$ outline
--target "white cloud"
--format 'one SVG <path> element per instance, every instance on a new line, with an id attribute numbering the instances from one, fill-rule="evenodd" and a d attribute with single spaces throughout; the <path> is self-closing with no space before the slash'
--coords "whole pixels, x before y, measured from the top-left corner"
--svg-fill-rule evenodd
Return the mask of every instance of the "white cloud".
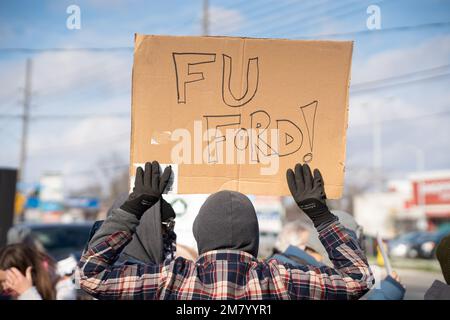
<path id="1" fill-rule="evenodd" d="M 221 35 L 235 32 L 240 30 L 245 20 L 241 13 L 238 10 L 225 8 L 216 6 L 211 6 L 209 10 L 209 15 L 211 30 L 211 34 L 217 35 Z"/>
<path id="2" fill-rule="evenodd" d="M 131 54 L 125 55 L 120 53 L 70 52 L 57 53 L 47 52 L 33 56 L 32 89 L 35 101 L 44 104 L 48 104 L 48 100 L 57 97 L 66 97 L 72 93 L 93 90 L 102 90 L 112 95 L 120 91 L 129 90 L 131 83 L 131 69 L 132 63 Z M 6 60 L 1 62 L 2 75 L 0 79 L 0 97 L 6 97 L 16 94 L 18 101 L 21 97 L 19 89 L 24 87 L 25 67 L 25 58 L 20 57 L 12 61 Z"/>
<path id="3" fill-rule="evenodd" d="M 426 82 L 420 82 L 402 87 L 351 95 L 350 101 L 347 162 L 348 168 L 368 168 L 372 166 L 373 127 L 372 122 L 379 119 L 383 122 L 381 128 L 382 133 L 383 165 L 387 174 L 393 171 L 402 174 L 417 168 L 417 157 L 413 148 L 422 150 L 425 155 L 426 169 L 439 169 L 448 168 L 450 161 L 450 156 L 447 151 L 450 147 L 448 137 L 450 133 L 450 117 L 443 116 L 419 118 L 423 115 L 436 113 L 450 108 L 450 96 L 446 93 L 449 83 L 449 77 L 438 81 Z M 370 81 L 404 74 L 448 64 L 450 60 L 450 36 L 433 38 L 414 47 L 386 50 L 354 63 L 353 68 L 352 83 Z M 415 118 L 411 120 L 386 122 L 385 120 Z M 449 73 L 445 70 L 440 73 Z"/>
<path id="4" fill-rule="evenodd" d="M 78 181 L 75 185 L 67 186 L 69 190 L 83 187 L 81 183 L 104 182 L 105 178 L 94 174 L 84 173 L 87 171 L 99 168 L 101 159 L 106 159 L 114 153 L 118 153 L 126 164 L 129 157 L 130 125 L 129 117 L 123 119 L 115 118 L 105 118 L 101 119 L 95 118 L 87 119 L 73 123 L 70 121 L 65 124 L 48 124 L 46 130 L 35 130 L 35 134 L 30 138 L 27 177 L 27 181 L 37 181 L 42 173 L 48 171 L 60 171 L 64 176 L 69 177 L 68 181 Z M 57 130 L 62 127 L 66 128 Z"/>
<path id="5" fill-rule="evenodd" d="M 58 53 L 45 53 L 36 57 L 34 63 L 35 66 L 33 86 L 36 91 L 42 95 L 49 94 L 57 94 L 62 95 L 68 92 L 78 91 L 102 85 L 105 90 L 114 93 L 116 90 L 129 87 L 131 78 L 131 59 L 123 55 L 116 53 L 66 52 L 62 54 Z"/>
<path id="6" fill-rule="evenodd" d="M 352 70 L 352 83 L 362 82 L 380 79 L 435 67 L 449 64 L 450 58 L 450 36 L 441 36 L 422 43 L 419 43 L 413 47 L 406 48 L 404 47 L 396 49 L 383 51 L 379 53 L 370 56 L 366 59 L 362 59 L 355 61 Z"/>
<path id="7" fill-rule="evenodd" d="M 412 117 L 442 109 L 450 105 L 450 95 L 442 94 L 441 87 L 445 87 L 449 80 L 419 83 L 410 86 L 370 92 L 362 94 L 350 94 L 350 125 L 357 125 L 363 123 L 370 123 L 374 118 L 374 110 L 379 110 L 381 120 L 404 117 Z M 449 64 L 450 58 L 450 36 L 434 38 L 415 47 L 387 50 L 373 55 L 364 60 L 355 61 L 352 67 L 352 84 L 392 77 L 426 69 Z M 410 77 L 399 81 L 407 81 L 418 78 Z M 444 70 L 439 73 L 449 72 Z M 424 76 L 434 75 L 432 73 Z"/>

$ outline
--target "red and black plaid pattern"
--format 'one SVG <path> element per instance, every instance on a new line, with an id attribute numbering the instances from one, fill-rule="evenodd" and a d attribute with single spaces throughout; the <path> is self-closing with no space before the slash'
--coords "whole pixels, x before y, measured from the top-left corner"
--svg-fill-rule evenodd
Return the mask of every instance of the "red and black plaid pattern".
<path id="1" fill-rule="evenodd" d="M 273 259 L 266 261 L 258 260 L 248 253 L 232 250 L 219 250 L 207 252 L 194 261 L 187 260 L 181 257 L 171 260 L 167 260 L 161 265 L 138 264 L 134 263 L 115 264 L 122 250 L 132 238 L 132 234 L 125 232 L 118 232 L 110 236 L 106 241 L 88 249 L 80 260 L 77 273 L 81 287 L 96 298 L 103 299 L 358 299 L 373 286 L 373 277 L 366 259 L 355 240 L 349 235 L 338 221 L 319 231 L 320 238 L 334 264 L 334 268 L 308 266 L 294 267 L 287 264 L 282 264 Z"/>

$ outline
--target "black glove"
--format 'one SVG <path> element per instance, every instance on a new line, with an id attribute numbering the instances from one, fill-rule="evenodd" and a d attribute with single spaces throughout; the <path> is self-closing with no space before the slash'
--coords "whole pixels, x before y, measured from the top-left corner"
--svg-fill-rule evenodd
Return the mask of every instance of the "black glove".
<path id="1" fill-rule="evenodd" d="M 135 215 L 140 219 L 145 212 L 147 210 L 155 204 L 160 198 L 169 181 L 171 174 L 171 167 L 166 167 L 162 175 L 160 175 L 160 167 L 158 161 L 154 161 L 151 163 L 147 162 L 145 165 L 145 171 L 139 166 L 136 171 L 135 185 L 132 192 L 124 203 L 120 208 Z"/>
<path id="2" fill-rule="evenodd" d="M 312 221 L 316 228 L 322 225 L 328 224 L 337 220 L 337 217 L 330 212 L 325 202 L 326 196 L 324 190 L 324 186 L 323 179 L 319 170 L 317 169 L 314 170 L 314 179 L 308 165 L 297 164 L 295 167 L 295 174 L 292 169 L 288 169 L 286 174 L 287 176 L 287 182 L 291 193 L 298 206 L 299 206 Z"/>

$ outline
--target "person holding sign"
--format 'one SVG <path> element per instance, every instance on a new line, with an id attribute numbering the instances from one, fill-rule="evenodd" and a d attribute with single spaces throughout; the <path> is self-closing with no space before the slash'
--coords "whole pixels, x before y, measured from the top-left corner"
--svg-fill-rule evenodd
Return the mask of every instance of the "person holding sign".
<path id="1" fill-rule="evenodd" d="M 181 257 L 166 260 L 162 263 L 131 263 L 115 264 L 122 251 L 131 240 L 143 214 L 159 200 L 168 183 L 171 171 L 170 166 L 161 174 L 158 162 L 146 163 L 145 170 L 137 169 L 134 190 L 125 202 L 111 217 L 116 217 L 114 230 L 110 229 L 108 235 L 102 227 L 97 232 L 103 233 L 103 240 L 95 244 L 90 243 L 80 260 L 77 271 L 80 287 L 98 299 L 358 299 L 370 289 L 375 281 L 365 256 L 357 243 L 329 210 L 325 202 L 324 183 L 319 171 L 315 170 L 313 176 L 308 165 L 297 164 L 294 170 L 288 170 L 287 177 L 289 187 L 296 202 L 313 222 L 319 233 L 320 239 L 327 251 L 334 267 L 305 265 L 295 267 L 272 259 L 268 261 L 258 260 L 259 228 L 255 210 L 247 195 L 233 191 L 222 191 L 212 194 L 202 206 L 194 223 L 193 232 L 196 239 L 200 256 L 195 262 Z"/>

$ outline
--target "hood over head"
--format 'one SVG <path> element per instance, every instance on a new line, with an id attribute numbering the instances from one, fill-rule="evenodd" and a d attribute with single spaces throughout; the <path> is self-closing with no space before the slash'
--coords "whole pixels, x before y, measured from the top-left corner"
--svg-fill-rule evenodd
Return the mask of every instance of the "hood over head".
<path id="1" fill-rule="evenodd" d="M 193 225 L 193 233 L 196 240 L 199 254 L 214 250 L 227 249 L 244 251 L 251 254 L 256 258 L 258 254 L 259 238 L 259 227 L 255 209 L 249 198 L 244 194 L 237 192 L 224 190 L 210 195 L 200 209 Z"/>

